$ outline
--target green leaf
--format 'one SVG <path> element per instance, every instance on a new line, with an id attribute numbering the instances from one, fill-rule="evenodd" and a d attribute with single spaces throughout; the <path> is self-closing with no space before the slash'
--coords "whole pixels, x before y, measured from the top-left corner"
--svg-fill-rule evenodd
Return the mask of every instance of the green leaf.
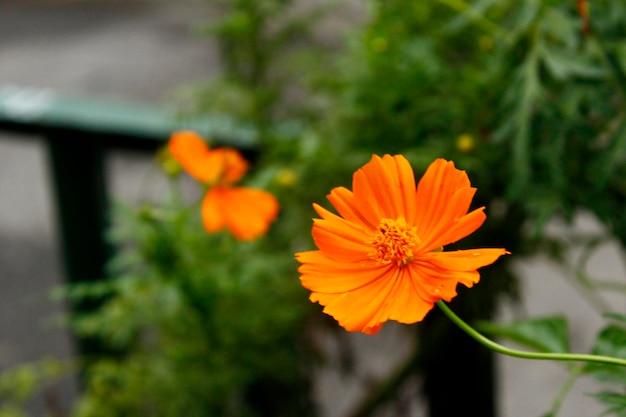
<path id="1" fill-rule="evenodd" d="M 603 317 L 610 319 L 616 320 L 624 323 L 625 325 L 626 323 L 626 314 L 613 312 L 603 313 Z"/>
<path id="2" fill-rule="evenodd" d="M 568 327 L 566 318 L 559 316 L 522 320 L 504 324 L 497 324 L 489 322 L 481 322 L 478 327 L 481 330 L 494 336 L 505 338 L 517 343 L 542 352 L 559 353 L 564 353 L 569 352 L 569 346 Z"/>
<path id="3" fill-rule="evenodd" d="M 607 356 L 626 359 L 626 329 L 615 325 L 611 325 L 603 329 L 599 334 L 592 352 L 593 354 L 598 355 Z M 590 374 L 597 379 L 604 382 L 613 382 L 621 384 L 626 384 L 626 368 L 621 366 L 591 363 L 586 366 L 585 372 Z"/>
<path id="4" fill-rule="evenodd" d="M 605 70 L 592 62 L 588 62 L 585 57 L 578 56 L 568 52 L 548 47 L 544 47 L 542 57 L 545 64 L 553 77 L 558 80 L 563 81 L 571 77 L 580 77 L 586 79 L 590 79 L 597 80 L 603 78 L 606 74 Z"/>
<path id="5" fill-rule="evenodd" d="M 590 394 L 594 397 L 599 400 L 603 403 L 610 407 L 601 415 L 614 415 L 618 417 L 626 417 L 626 395 L 620 393 L 612 392 L 604 392 L 596 394 Z"/>

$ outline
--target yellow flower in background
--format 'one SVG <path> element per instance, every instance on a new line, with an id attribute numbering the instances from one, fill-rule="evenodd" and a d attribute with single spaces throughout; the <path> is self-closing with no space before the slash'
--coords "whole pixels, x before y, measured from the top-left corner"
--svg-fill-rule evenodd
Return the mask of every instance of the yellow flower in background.
<path id="1" fill-rule="evenodd" d="M 314 207 L 320 218 L 314 220 L 312 234 L 318 250 L 296 253 L 296 259 L 301 263 L 299 269 L 301 284 L 312 292 L 310 300 L 324 305 L 324 312 L 332 316 L 348 331 L 360 331 L 367 334 L 376 334 L 387 320 L 393 320 L 403 323 L 420 322 L 438 300 L 450 301 L 457 293 L 456 288 L 460 282 L 469 288 L 481 279 L 477 269 L 490 264 L 506 253 L 506 249 L 477 249 L 443 252 L 443 247 L 459 240 L 477 230 L 485 220 L 484 207 L 468 212 L 475 191 L 464 171 L 456 169 L 453 162 L 438 159 L 431 164 L 416 187 L 414 174 L 408 161 L 402 155 L 374 157 L 354 174 L 352 191 L 342 187 L 334 188 L 327 197 L 338 213 L 338 216 L 314 203 Z"/>
<path id="2" fill-rule="evenodd" d="M 207 186 L 208 190 L 203 198 L 201 209 L 203 224 L 207 232 L 212 233 L 225 229 L 229 230 L 235 237 L 241 240 L 252 240 L 265 234 L 272 222 L 276 219 L 279 209 L 279 204 L 275 197 L 267 191 L 245 187 L 232 186 L 243 177 L 249 166 L 247 162 L 237 150 L 228 147 L 211 149 L 197 133 L 189 131 L 181 131 L 173 134 L 168 144 L 169 151 L 187 173 L 194 178 Z"/>
<path id="3" fill-rule="evenodd" d="M 475 140 L 472 135 L 466 134 L 462 134 L 457 137 L 456 144 L 458 150 L 464 153 L 468 153 L 475 149 Z"/>
<path id="4" fill-rule="evenodd" d="M 294 171 L 290 169 L 283 169 L 278 172 L 275 179 L 278 184 L 283 187 L 290 188 L 296 185 L 298 181 L 298 177 Z"/>

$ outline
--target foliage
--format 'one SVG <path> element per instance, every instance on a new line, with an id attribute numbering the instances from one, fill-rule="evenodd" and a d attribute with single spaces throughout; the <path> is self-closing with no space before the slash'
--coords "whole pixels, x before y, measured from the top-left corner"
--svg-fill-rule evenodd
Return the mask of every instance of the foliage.
<path id="1" fill-rule="evenodd" d="M 566 318 L 559 316 L 536 319 L 527 319 L 505 324 L 496 324 L 488 322 L 481 324 L 480 329 L 487 333 L 500 337 L 504 337 L 516 342 L 527 346 L 538 351 L 557 353 L 570 352 L 569 343 L 567 322 Z"/>
<path id="2" fill-rule="evenodd" d="M 25 408 L 34 396 L 45 391 L 75 372 L 75 366 L 70 362 L 48 357 L 34 363 L 23 364 L 4 370 L 0 377 L 0 416 L 5 417 L 23 417 L 29 415 L 25 412 Z"/>
<path id="3" fill-rule="evenodd" d="M 487 333 L 504 338 L 538 351 L 558 353 L 570 352 L 569 347 L 569 334 L 566 320 L 562 317 L 549 317 L 526 320 L 504 324 L 485 323 L 480 327 Z M 570 375 L 561 394 L 556 400 L 551 411 L 547 416 L 556 416 L 563 399 L 577 378 L 586 375 L 604 383 L 616 385 L 617 391 L 605 391 L 594 394 L 593 396 L 608 406 L 605 415 L 615 415 L 620 416 L 626 414 L 626 396 L 618 390 L 626 385 L 626 376 L 622 366 L 593 363 L 589 363 L 582 365 L 570 365 Z M 595 355 L 626 359 L 626 327 L 622 325 L 612 324 L 608 325 L 599 332 L 591 353 Z"/>
<path id="4" fill-rule="evenodd" d="M 187 206 L 176 198 L 169 202 L 120 211 L 110 239 L 126 246 L 113 260 L 111 268 L 112 280 L 97 285 L 81 284 L 68 290 L 68 297 L 83 299 L 89 297 L 104 298 L 100 309 L 76 317 L 70 322 L 77 334 L 99 340 L 106 354 L 85 359 L 85 390 L 75 410 L 75 416 L 117 416 L 121 415 L 168 416 L 184 414 L 191 416 L 221 415 L 226 416 L 289 415 L 297 412 L 307 416 L 311 411 L 306 397 L 308 380 L 307 349 L 301 329 L 309 306 L 295 301 L 304 295 L 297 282 L 291 279 L 293 260 L 281 254 L 288 249 L 270 236 L 252 243 L 240 243 L 227 234 L 208 235 L 202 228 L 197 205 Z"/>
<path id="5" fill-rule="evenodd" d="M 245 122 L 252 122 L 262 133 L 284 119 L 301 113 L 305 105 L 301 102 L 306 90 L 299 80 L 309 76 L 312 62 L 319 70 L 323 62 L 321 58 L 326 51 L 314 42 L 312 31 L 316 23 L 330 10 L 331 2 L 318 0 L 304 11 L 293 12 L 298 6 L 294 0 L 206 0 L 221 11 L 221 17 L 197 28 L 199 33 L 215 39 L 220 52 L 221 75 L 205 83 L 191 85 L 181 90 L 177 96 L 178 109 L 187 113 L 223 113 Z"/>

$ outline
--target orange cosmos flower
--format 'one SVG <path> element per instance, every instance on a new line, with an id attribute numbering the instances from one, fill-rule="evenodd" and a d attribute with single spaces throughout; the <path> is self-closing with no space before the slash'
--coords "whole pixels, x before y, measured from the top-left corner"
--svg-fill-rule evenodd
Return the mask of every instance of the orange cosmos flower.
<path id="1" fill-rule="evenodd" d="M 194 132 L 189 131 L 175 132 L 171 137 L 168 146 L 169 151 L 187 173 L 194 178 L 207 186 L 208 190 L 203 199 L 201 207 L 201 211 L 204 227 L 208 232 L 213 233 L 226 228 L 237 238 L 241 240 L 252 240 L 266 233 L 270 224 L 277 216 L 279 209 L 279 204 L 273 195 L 265 191 L 244 187 L 235 187 L 231 185 L 240 180 L 248 169 L 248 164 L 238 151 L 232 148 L 226 148 L 210 149 L 200 136 Z"/>
<path id="2" fill-rule="evenodd" d="M 402 155 L 374 157 L 353 175 L 353 192 L 343 187 L 334 188 L 327 197 L 340 215 L 334 214 L 318 205 L 313 206 L 322 219 L 314 219 L 313 238 L 319 250 L 296 253 L 302 285 L 312 291 L 310 300 L 325 306 L 324 312 L 332 316 L 347 330 L 375 334 L 388 319 L 404 323 L 420 322 L 438 300 L 450 301 L 456 294 L 458 282 L 470 287 L 479 281 L 478 268 L 492 263 L 499 257 L 508 252 L 504 249 L 476 249 L 444 252 L 443 247 L 470 234 L 480 227 L 485 220 L 484 207 L 468 212 L 475 191 L 464 171 L 456 169 L 453 162 L 438 159 L 431 164 L 416 188 L 413 171 L 408 161 Z"/>

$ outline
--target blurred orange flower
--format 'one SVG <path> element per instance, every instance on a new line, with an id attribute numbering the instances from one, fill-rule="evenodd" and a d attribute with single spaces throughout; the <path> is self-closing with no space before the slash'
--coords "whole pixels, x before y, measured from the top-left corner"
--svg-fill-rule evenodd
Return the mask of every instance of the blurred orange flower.
<path id="1" fill-rule="evenodd" d="M 589 6 L 587 0 L 577 0 L 577 9 L 582 21 L 582 31 L 584 35 L 588 35 L 590 31 Z"/>
<path id="2" fill-rule="evenodd" d="M 239 240 L 252 240 L 265 234 L 270 224 L 278 215 L 279 205 L 275 197 L 266 191 L 244 187 L 236 187 L 232 185 L 240 180 L 248 169 L 248 163 L 237 150 L 228 147 L 211 149 L 197 133 L 190 131 L 181 131 L 173 134 L 170 139 L 168 147 L 170 153 L 188 174 L 208 187 L 202 202 L 201 211 L 204 227 L 210 234 L 227 228 Z"/>
<path id="3" fill-rule="evenodd" d="M 297 253 L 296 258 L 301 264 L 299 271 L 302 285 L 312 291 L 310 300 L 325 306 L 324 312 L 332 316 L 348 331 L 361 331 L 367 334 L 376 334 L 387 320 L 393 320 L 403 323 L 420 322 L 438 300 L 450 301 L 456 294 L 456 287 L 459 282 L 471 288 L 480 278 L 477 268 L 490 264 L 508 251 L 504 249 L 476 249 L 444 252 L 443 246 L 453 243 L 477 230 L 485 220 L 484 207 L 468 212 L 475 191 L 464 171 L 456 169 L 453 162 L 439 159 L 432 163 L 416 187 L 414 174 L 408 161 L 401 155 L 381 157 L 374 155 L 370 161 L 354 173 L 353 180 L 353 192 L 341 186 L 333 189 L 327 197 L 340 215 L 336 215 L 316 204 L 313 205 L 321 219 L 314 219 L 312 234 L 318 250 Z"/>

